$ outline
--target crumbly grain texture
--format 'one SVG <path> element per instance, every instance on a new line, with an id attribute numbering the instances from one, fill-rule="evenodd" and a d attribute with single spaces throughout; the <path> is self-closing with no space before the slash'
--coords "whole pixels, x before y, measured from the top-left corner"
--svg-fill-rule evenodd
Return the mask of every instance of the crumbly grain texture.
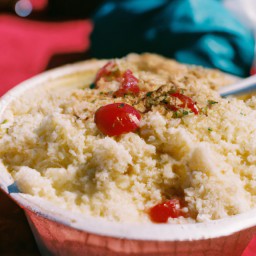
<path id="1" fill-rule="evenodd" d="M 124 222 L 149 222 L 148 211 L 151 207 L 173 197 L 183 197 L 188 205 L 182 210 L 190 212 L 190 218 L 169 219 L 169 223 L 202 222 L 239 214 L 256 206 L 256 99 L 252 98 L 247 102 L 236 99 L 222 99 L 214 89 L 231 82 L 226 76 L 217 71 L 183 65 L 153 54 L 131 55 L 115 61 L 122 73 L 129 68 L 139 80 L 141 92 L 137 97 L 130 96 L 119 98 L 112 97 L 112 92 L 118 89 L 118 82 L 99 80 L 97 88 L 89 89 L 89 81 L 82 87 L 77 88 L 70 86 L 66 88 L 37 89 L 23 95 L 6 110 L 0 126 L 0 158 L 14 178 L 21 192 L 44 198 L 65 209 L 87 215 L 102 217 L 110 220 Z M 113 102 L 125 102 L 140 110 L 142 117 L 138 131 L 114 137 L 105 136 L 97 128 L 94 122 L 94 113 L 100 107 Z M 173 111 L 166 109 L 159 97 L 164 90 L 169 90 L 173 87 L 177 88 L 194 101 L 200 111 L 198 115 L 188 112 L 176 117 Z M 97 69 L 90 72 L 90 82 L 93 82 Z M 152 92 L 151 103 L 148 102 L 147 92 Z"/>

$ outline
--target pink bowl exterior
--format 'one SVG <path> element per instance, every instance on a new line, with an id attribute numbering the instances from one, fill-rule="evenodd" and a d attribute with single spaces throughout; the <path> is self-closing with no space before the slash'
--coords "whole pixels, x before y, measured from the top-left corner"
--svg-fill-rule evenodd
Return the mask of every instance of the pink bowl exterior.
<path id="1" fill-rule="evenodd" d="M 228 236 L 218 238 L 190 241 L 156 241 L 132 240 L 103 236 L 85 232 L 70 227 L 50 220 L 39 215 L 32 211 L 25 208 L 24 209 L 42 255 L 77 256 L 83 255 L 96 256 L 119 256 L 130 255 L 167 256 L 241 256 L 244 250 L 256 232 L 256 226 L 233 234 Z"/>

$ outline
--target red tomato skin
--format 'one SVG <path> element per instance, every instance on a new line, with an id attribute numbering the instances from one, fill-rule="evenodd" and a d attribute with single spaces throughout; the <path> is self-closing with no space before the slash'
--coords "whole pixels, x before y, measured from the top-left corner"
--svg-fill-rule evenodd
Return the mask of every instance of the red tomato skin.
<path id="1" fill-rule="evenodd" d="M 139 126 L 139 122 L 141 118 L 140 113 L 136 109 L 129 105 L 124 103 L 113 103 L 101 107 L 95 112 L 94 120 L 98 129 L 104 134 L 110 136 L 116 136 L 127 133 L 135 131 Z"/>
<path id="2" fill-rule="evenodd" d="M 126 70 L 121 79 L 121 84 L 120 89 L 115 92 L 114 95 L 116 97 L 122 97 L 126 94 L 132 94 L 137 95 L 140 91 L 140 89 L 138 85 L 139 80 L 133 75 L 131 70 L 127 69 L 129 70 Z"/>
<path id="3" fill-rule="evenodd" d="M 97 83 L 102 77 L 106 77 L 112 75 L 113 71 L 113 70 L 117 69 L 117 66 L 115 62 L 114 61 L 110 61 L 106 63 L 103 67 L 99 69 L 96 75 L 95 81 L 93 82 Z"/>
<path id="4" fill-rule="evenodd" d="M 195 115 L 198 115 L 199 113 L 198 108 L 196 106 L 195 102 L 190 98 L 182 94 L 178 93 L 172 93 L 169 95 L 175 98 L 178 98 L 182 103 L 183 104 L 179 104 L 178 107 L 182 108 L 186 108 L 186 107 L 190 109 Z"/>
<path id="5" fill-rule="evenodd" d="M 166 223 L 168 222 L 168 218 L 177 218 L 181 216 L 184 216 L 184 214 L 181 210 L 181 205 L 182 205 L 181 201 L 177 198 L 174 198 L 167 201 L 156 205 L 150 209 L 149 213 L 151 221 L 157 223 Z"/>

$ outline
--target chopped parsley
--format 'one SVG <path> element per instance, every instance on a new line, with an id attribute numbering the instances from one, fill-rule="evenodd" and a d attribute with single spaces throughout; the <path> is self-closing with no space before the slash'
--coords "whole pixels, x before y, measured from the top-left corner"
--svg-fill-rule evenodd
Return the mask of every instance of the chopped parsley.
<path id="1" fill-rule="evenodd" d="M 1 124 L 4 124 L 8 122 L 8 120 L 6 119 L 4 120 L 3 120 Z"/>
<path id="2" fill-rule="evenodd" d="M 146 95 L 148 97 L 150 97 L 152 94 L 152 92 L 147 92 Z"/>
<path id="3" fill-rule="evenodd" d="M 201 108 L 201 113 L 202 113 L 207 116 L 208 108 L 206 105 L 205 107 Z"/>
<path id="4" fill-rule="evenodd" d="M 189 114 L 189 112 L 184 110 L 183 111 L 182 113 L 184 116 Z"/>
<path id="5" fill-rule="evenodd" d="M 175 118 L 178 118 L 179 117 L 178 112 L 179 111 L 174 111 L 173 114 Z"/>
<path id="6" fill-rule="evenodd" d="M 122 108 L 126 105 L 123 103 L 122 103 L 118 105 L 118 108 Z"/>
<path id="7" fill-rule="evenodd" d="M 95 83 L 91 83 L 89 87 L 91 89 L 95 89 L 96 88 L 96 84 Z"/>
<path id="8" fill-rule="evenodd" d="M 219 103 L 217 101 L 209 100 L 208 101 L 208 105 L 213 105 Z"/>
<path id="9" fill-rule="evenodd" d="M 209 127 L 208 130 L 210 132 L 214 131 L 212 129 L 212 128 Z"/>
<path id="10" fill-rule="evenodd" d="M 179 109 L 181 110 L 173 111 L 173 117 L 176 118 L 180 118 L 189 114 L 190 113 L 192 113 L 192 111 L 183 110 Z"/>

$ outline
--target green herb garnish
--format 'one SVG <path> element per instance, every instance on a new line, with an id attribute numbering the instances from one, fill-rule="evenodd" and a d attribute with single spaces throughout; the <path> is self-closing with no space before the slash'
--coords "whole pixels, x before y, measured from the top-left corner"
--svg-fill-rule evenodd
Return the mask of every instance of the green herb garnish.
<path id="1" fill-rule="evenodd" d="M 148 97 L 150 97 L 152 94 L 152 92 L 147 92 L 146 95 Z"/>
<path id="2" fill-rule="evenodd" d="M 208 99 L 208 104 L 211 105 L 217 104 L 218 102 L 217 101 L 209 100 Z"/>
<path id="3" fill-rule="evenodd" d="M 8 120 L 7 119 L 3 120 L 4 121 L 0 124 L 4 124 L 8 122 Z"/>
<path id="4" fill-rule="evenodd" d="M 182 113 L 184 116 L 189 114 L 189 112 L 184 110 L 183 111 Z"/>
<path id="5" fill-rule="evenodd" d="M 173 117 L 176 118 L 182 118 L 182 117 L 187 115 L 192 112 L 185 110 L 176 110 L 178 111 L 173 111 Z"/>
<path id="6" fill-rule="evenodd" d="M 176 118 L 180 117 L 178 115 L 178 111 L 174 111 L 173 114 L 175 118 Z"/>
<path id="7" fill-rule="evenodd" d="M 89 87 L 91 89 L 95 89 L 96 88 L 96 84 L 95 83 L 91 83 Z"/>
<path id="8" fill-rule="evenodd" d="M 118 105 L 118 108 L 122 108 L 126 105 L 123 103 L 122 103 Z"/>

